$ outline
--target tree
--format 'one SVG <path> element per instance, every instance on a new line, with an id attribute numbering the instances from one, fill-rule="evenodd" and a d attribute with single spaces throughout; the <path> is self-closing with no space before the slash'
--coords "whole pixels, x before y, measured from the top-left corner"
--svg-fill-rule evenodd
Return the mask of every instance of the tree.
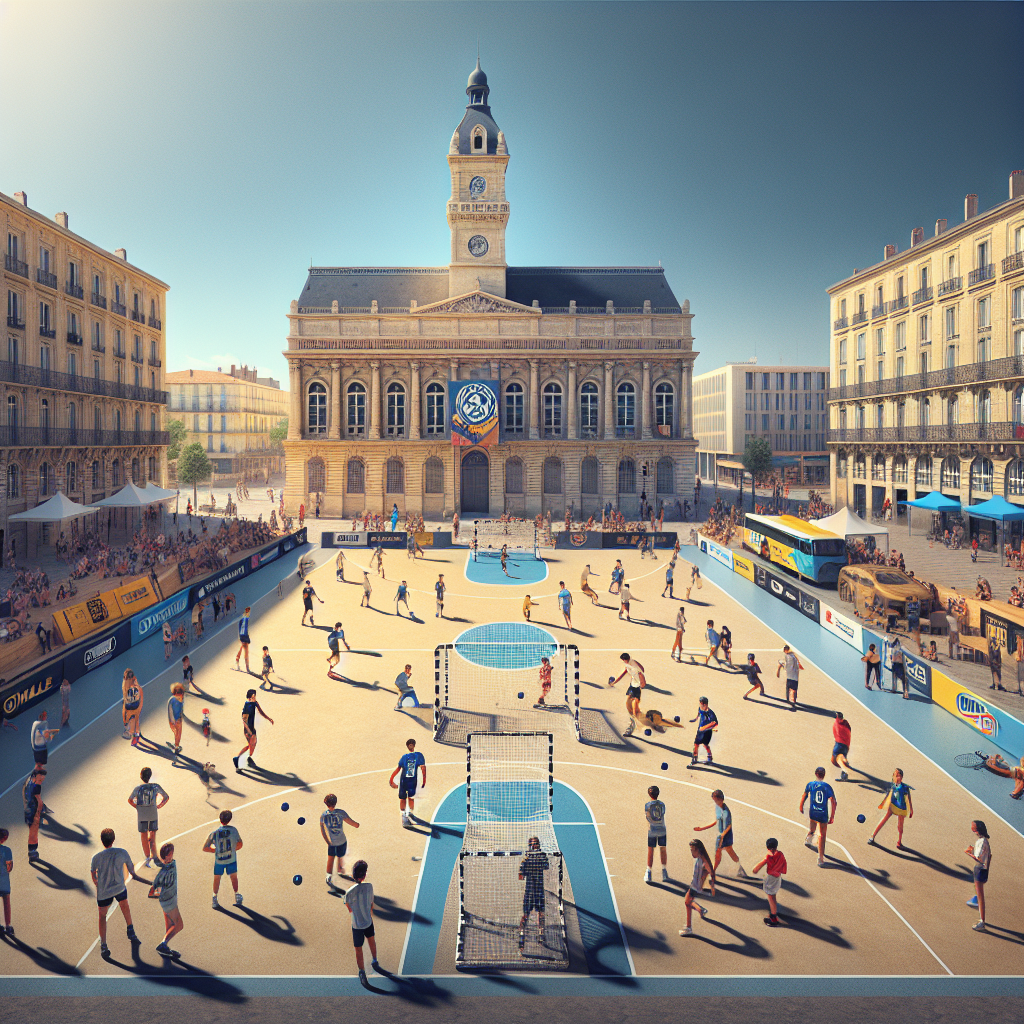
<path id="1" fill-rule="evenodd" d="M 212 474 L 212 466 L 206 452 L 200 443 L 194 441 L 183 449 L 177 461 L 177 476 L 179 481 L 187 485 L 191 484 L 194 490 L 193 501 L 193 508 L 198 511 L 197 490 L 197 484 L 210 478 Z"/>
<path id="2" fill-rule="evenodd" d="M 286 439 L 288 430 L 288 419 L 286 418 L 281 420 L 278 424 L 270 429 L 269 436 L 271 447 L 280 449 L 283 445 L 283 441 Z"/>
<path id="3" fill-rule="evenodd" d="M 167 428 L 170 435 L 170 442 L 167 451 L 167 459 L 170 461 L 176 461 L 181 454 L 182 447 L 188 434 L 188 430 L 183 419 L 171 419 L 167 421 Z"/>
<path id="4" fill-rule="evenodd" d="M 769 475 L 773 469 L 773 454 L 769 443 L 766 438 L 752 437 L 747 440 L 742 459 L 745 470 L 751 474 L 752 480 L 752 510 L 756 503 L 756 480 Z"/>

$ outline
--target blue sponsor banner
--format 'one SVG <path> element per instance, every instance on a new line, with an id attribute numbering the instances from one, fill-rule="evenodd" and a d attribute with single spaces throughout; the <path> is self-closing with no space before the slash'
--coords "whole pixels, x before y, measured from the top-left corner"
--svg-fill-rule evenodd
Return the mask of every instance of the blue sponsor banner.
<path id="1" fill-rule="evenodd" d="M 130 622 L 132 643 L 137 643 L 155 631 L 161 630 L 163 623 L 187 611 L 189 607 L 189 594 L 188 590 L 183 590 L 143 612 L 133 616 Z"/>
<path id="2" fill-rule="evenodd" d="M 487 445 L 499 443 L 499 382 L 490 379 L 449 383 L 449 407 L 452 443 L 456 445 Z"/>
<path id="3" fill-rule="evenodd" d="M 909 686 L 931 700 L 932 695 L 931 678 L 931 667 L 930 663 L 904 649 L 903 653 L 905 669 L 905 673 Z"/>
<path id="4" fill-rule="evenodd" d="M 0 700 L 2 704 L 4 717 L 12 718 L 46 698 L 58 690 L 64 677 L 63 668 L 63 660 L 59 659 L 34 670 L 18 681 L 0 689 Z"/>
<path id="5" fill-rule="evenodd" d="M 249 572 L 249 558 L 232 565 L 211 577 L 199 585 L 192 587 L 189 593 L 189 606 L 193 606 L 200 600 L 213 594 L 245 577 Z"/>
<path id="6" fill-rule="evenodd" d="M 285 554 L 297 547 L 307 544 L 307 527 L 304 527 L 294 533 L 286 537 L 280 542 L 281 554 Z"/>
<path id="7" fill-rule="evenodd" d="M 366 534 L 366 542 L 368 547 L 373 548 L 380 547 L 384 548 L 405 549 L 407 545 L 407 535 L 406 531 L 396 532 L 383 531 L 379 532 L 371 531 Z"/>
<path id="8" fill-rule="evenodd" d="M 732 571 L 734 567 L 733 562 L 733 554 L 732 550 L 713 541 L 709 540 L 707 543 L 707 553 L 717 561 L 724 565 Z"/>
<path id="9" fill-rule="evenodd" d="M 621 548 L 636 547 L 642 536 L 651 541 L 654 548 L 673 548 L 676 542 L 677 532 L 654 532 L 648 531 L 641 535 L 639 532 L 620 532 L 606 531 L 599 534 L 602 548 Z"/>
<path id="10" fill-rule="evenodd" d="M 63 662 L 63 676 L 73 681 L 116 657 L 127 652 L 132 644 L 132 630 L 130 622 L 122 621 L 116 627 L 90 637 L 84 642 L 66 651 Z"/>
<path id="11" fill-rule="evenodd" d="M 277 542 L 250 556 L 249 560 L 249 564 L 250 571 L 256 571 L 263 566 L 279 557 L 282 553 L 283 542 Z"/>

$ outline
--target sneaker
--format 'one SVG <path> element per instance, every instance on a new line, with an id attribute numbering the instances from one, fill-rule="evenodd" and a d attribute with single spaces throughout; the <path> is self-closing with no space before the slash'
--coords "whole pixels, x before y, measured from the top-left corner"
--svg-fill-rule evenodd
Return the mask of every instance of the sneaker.
<path id="1" fill-rule="evenodd" d="M 236 772 L 241 772 L 239 765 L 239 757 L 235 755 L 232 759 Z"/>
<path id="2" fill-rule="evenodd" d="M 107 943 L 101 943 L 101 956 L 107 959 L 110 955 L 110 952 Z"/>
<path id="3" fill-rule="evenodd" d="M 978 899 L 977 894 L 970 899 L 966 903 L 967 906 L 973 908 L 978 908 Z"/>
<path id="4" fill-rule="evenodd" d="M 817 862 L 817 867 L 822 868 L 826 867 L 826 863 L 825 860 L 819 858 Z"/>
<path id="5" fill-rule="evenodd" d="M 327 887 L 334 888 L 334 884 L 332 879 L 332 875 L 328 874 L 325 879 Z"/>
<path id="6" fill-rule="evenodd" d="M 667 869 L 663 867 L 661 874 L 662 881 L 667 882 L 669 881 L 669 875 Z"/>
<path id="7" fill-rule="evenodd" d="M 137 747 L 139 739 L 139 735 L 134 735 L 131 740 L 131 744 L 133 747 Z"/>
<path id="8" fill-rule="evenodd" d="M 126 931 L 127 937 L 132 943 L 136 943 L 140 942 L 140 941 L 132 925 L 128 925 Z"/>
<path id="9" fill-rule="evenodd" d="M 764 918 L 763 920 L 765 924 L 770 927 L 778 927 L 778 921 L 769 916 Z"/>
<path id="10" fill-rule="evenodd" d="M 874 836 L 872 836 L 867 839 L 867 844 L 870 845 L 876 845 Z"/>
<path id="11" fill-rule="evenodd" d="M 816 844 L 813 842 L 814 834 L 809 832 L 807 836 L 806 836 L 804 845 L 811 849 L 816 849 Z"/>
<path id="12" fill-rule="evenodd" d="M 982 932 L 986 931 L 986 926 L 984 921 L 979 921 L 973 926 L 973 930 L 977 931 Z"/>
<path id="13" fill-rule="evenodd" d="M 14 926 L 8 925 L 5 930 L 6 935 L 13 938 L 15 934 L 13 927 Z"/>
<path id="14" fill-rule="evenodd" d="M 652 874 L 651 869 L 646 869 L 644 876 L 644 882 L 649 884 L 652 880 Z"/>
<path id="15" fill-rule="evenodd" d="M 407 814 L 402 814 L 402 823 L 403 827 L 407 828 L 411 826 L 411 817 Z"/>
<path id="16" fill-rule="evenodd" d="M 705 763 L 710 764 L 714 763 L 713 761 L 713 757 L 710 755 L 708 755 Z"/>
<path id="17" fill-rule="evenodd" d="M 841 771 L 841 773 L 840 777 L 838 781 L 844 781 L 848 780 L 848 773 L 845 771 Z"/>
<path id="18" fill-rule="evenodd" d="M 310 624 L 311 626 L 315 626 L 315 622 L 313 617 L 311 614 L 310 619 Z"/>
<path id="19" fill-rule="evenodd" d="M 235 892 L 234 904 L 237 906 L 241 906 L 243 903 L 243 897 L 241 893 Z"/>
<path id="20" fill-rule="evenodd" d="M 382 973 L 378 960 L 374 959 L 371 962 L 371 966 L 373 970 L 377 973 Z"/>
<path id="21" fill-rule="evenodd" d="M 702 920 L 706 919 L 709 915 L 708 909 L 698 906 L 697 908 L 699 913 Z"/>
<path id="22" fill-rule="evenodd" d="M 740 865 L 738 870 L 737 877 L 741 879 L 747 879 L 750 877 Z"/>
<path id="23" fill-rule="evenodd" d="M 219 904 L 218 897 L 215 893 L 212 898 L 212 909 L 219 909 Z"/>
<path id="24" fill-rule="evenodd" d="M 36 861 L 40 859 L 40 854 L 36 851 L 30 851 L 28 855 L 28 861 L 32 862 Z"/>
<path id="25" fill-rule="evenodd" d="M 162 957 L 173 957 L 179 954 L 169 948 L 165 942 L 162 942 L 156 946 L 156 950 Z"/>
<path id="26" fill-rule="evenodd" d="M 364 970 L 358 970 L 358 976 L 360 983 L 364 985 L 364 986 L 368 984 L 366 974 Z"/>
<path id="27" fill-rule="evenodd" d="M 679 930 L 679 935 L 682 937 L 692 936 L 693 932 L 692 928 L 688 927 Z"/>
<path id="28" fill-rule="evenodd" d="M 697 764 L 698 762 L 696 757 L 691 757 L 691 761 L 690 762 L 691 766 Z"/>

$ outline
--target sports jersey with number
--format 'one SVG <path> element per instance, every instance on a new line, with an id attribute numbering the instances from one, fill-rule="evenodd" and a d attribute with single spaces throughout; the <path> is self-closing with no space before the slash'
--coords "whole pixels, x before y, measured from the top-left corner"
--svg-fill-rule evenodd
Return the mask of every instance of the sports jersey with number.
<path id="1" fill-rule="evenodd" d="M 177 896 L 177 876 L 176 861 L 172 859 L 170 863 L 162 866 L 154 879 L 153 886 L 157 891 L 157 897 L 161 903 L 167 904 L 176 902 Z"/>
<path id="2" fill-rule="evenodd" d="M 134 704 L 139 702 L 141 693 L 140 688 L 137 683 L 133 683 L 125 688 L 123 700 L 125 704 Z"/>
<path id="3" fill-rule="evenodd" d="M 249 616 L 243 616 L 239 622 L 239 636 L 242 637 L 247 636 L 249 631 Z"/>
<path id="4" fill-rule="evenodd" d="M 206 845 L 213 846 L 215 854 L 215 861 L 219 864 L 230 864 L 236 860 L 236 845 L 241 839 L 235 826 L 228 825 L 220 827 L 209 835 Z"/>
<path id="5" fill-rule="evenodd" d="M 805 792 L 810 799 L 809 817 L 817 821 L 828 821 L 828 801 L 834 797 L 834 792 L 831 786 L 823 780 L 813 780 L 806 785 Z"/>
<path id="6" fill-rule="evenodd" d="M 345 810 L 326 810 L 321 815 L 321 824 L 328 835 L 331 846 L 340 846 L 346 842 L 346 836 L 344 830 L 344 820 L 347 816 Z"/>
<path id="7" fill-rule="evenodd" d="M 157 803 L 161 797 L 167 798 L 166 792 L 157 783 L 146 783 L 135 787 L 131 795 L 133 801 L 135 801 L 138 819 L 138 823 L 157 821 Z"/>
<path id="8" fill-rule="evenodd" d="M 645 805 L 645 814 L 648 824 L 648 834 L 655 837 L 668 835 L 665 823 L 666 805 L 661 800 L 650 800 Z"/>
<path id="9" fill-rule="evenodd" d="M 703 731 L 711 727 L 712 723 L 717 722 L 717 717 L 710 707 L 706 709 L 699 708 L 698 713 L 698 730 Z"/>
<path id="10" fill-rule="evenodd" d="M 417 768 L 425 764 L 425 759 L 421 752 L 416 751 L 407 753 L 400 758 L 398 763 L 403 777 L 407 779 L 415 779 Z"/>
<path id="11" fill-rule="evenodd" d="M 438 600 L 443 600 L 445 588 L 445 584 L 441 581 L 435 582 L 435 590 Z"/>

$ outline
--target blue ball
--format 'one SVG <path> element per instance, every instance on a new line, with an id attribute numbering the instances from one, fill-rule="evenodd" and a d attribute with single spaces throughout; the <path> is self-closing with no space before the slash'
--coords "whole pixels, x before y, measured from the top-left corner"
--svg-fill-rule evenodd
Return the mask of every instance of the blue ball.
<path id="1" fill-rule="evenodd" d="M 681 720 L 679 715 L 674 717 L 674 722 L 676 723 L 680 723 Z"/>
<path id="2" fill-rule="evenodd" d="M 302 876 L 298 874 L 294 875 L 292 880 L 294 885 L 299 886 L 302 882 Z"/>
<path id="3" fill-rule="evenodd" d="M 650 729 L 645 729 L 644 733 L 646 737 L 647 736 L 651 736 L 652 734 L 652 730 Z"/>
<path id="4" fill-rule="evenodd" d="M 304 817 L 300 817 L 296 820 L 299 825 L 303 825 L 304 824 L 306 819 Z"/>
<path id="5" fill-rule="evenodd" d="M 281 810 L 286 812 L 289 808 L 289 804 L 287 802 L 283 802 L 281 806 Z"/>
<path id="6" fill-rule="evenodd" d="M 518 698 L 521 699 L 525 698 L 524 697 L 524 692 L 519 692 L 518 694 Z"/>
<path id="7" fill-rule="evenodd" d="M 661 770 L 667 771 L 669 767 L 668 763 L 667 762 L 663 762 L 661 766 Z"/>
<path id="8" fill-rule="evenodd" d="M 864 823 L 866 819 L 864 814 L 858 814 L 857 819 L 858 823 Z"/>

